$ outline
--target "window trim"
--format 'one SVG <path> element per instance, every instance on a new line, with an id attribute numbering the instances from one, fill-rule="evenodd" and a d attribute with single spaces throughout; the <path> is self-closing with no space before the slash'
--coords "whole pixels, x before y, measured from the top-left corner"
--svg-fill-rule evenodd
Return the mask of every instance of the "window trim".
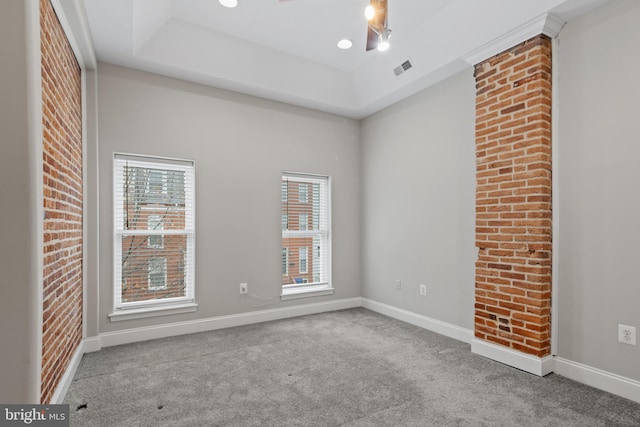
<path id="1" fill-rule="evenodd" d="M 317 182 L 317 180 L 324 180 L 326 187 L 326 213 L 327 227 L 325 239 L 326 241 L 326 256 L 327 280 L 308 284 L 294 284 L 282 285 L 281 300 L 287 300 L 310 297 L 334 294 L 335 290 L 332 285 L 332 189 L 332 178 L 328 175 L 284 171 L 281 174 L 281 180 L 286 177 L 302 180 L 306 180 L 310 183 Z M 310 229 L 302 231 L 290 231 L 285 234 L 298 235 L 298 236 L 305 235 L 314 236 L 319 234 L 317 230 L 312 227 Z M 307 251 L 307 264 L 309 261 L 309 254 Z M 307 190 L 307 203 L 309 203 L 308 194 Z"/>
<path id="2" fill-rule="evenodd" d="M 197 311 L 198 304 L 194 303 L 178 303 L 168 306 L 158 306 L 134 308 L 123 310 L 118 310 L 107 315 L 112 323 L 113 322 L 138 319 L 152 317 L 188 313 Z"/>
<path id="3" fill-rule="evenodd" d="M 193 312 L 197 310 L 195 284 L 195 262 L 196 258 L 195 249 L 195 215 L 196 211 L 195 200 L 196 187 L 195 182 L 196 173 L 194 160 L 115 152 L 113 156 L 112 179 L 113 179 L 112 200 L 114 214 L 112 231 L 113 235 L 114 256 L 113 263 L 113 311 L 108 316 L 111 321 L 117 321 L 182 313 Z M 150 163 L 157 167 L 167 167 L 167 169 L 185 170 L 191 181 L 191 194 L 185 194 L 185 228 L 178 230 L 164 230 L 163 235 L 176 234 L 185 235 L 187 239 L 187 253 L 191 255 L 184 268 L 185 272 L 186 296 L 163 299 L 126 302 L 122 303 L 122 271 L 120 263 L 122 254 L 121 241 L 123 235 L 149 234 L 149 230 L 124 230 L 118 225 L 123 223 L 123 217 L 120 211 L 122 207 L 118 200 L 118 182 L 117 165 L 119 160 L 129 160 L 133 162 Z"/>
<path id="4" fill-rule="evenodd" d="M 333 295 L 336 290 L 327 283 L 316 284 L 302 285 L 298 284 L 294 285 L 283 285 L 283 290 L 281 296 L 282 301 L 310 297 L 329 295 Z"/>

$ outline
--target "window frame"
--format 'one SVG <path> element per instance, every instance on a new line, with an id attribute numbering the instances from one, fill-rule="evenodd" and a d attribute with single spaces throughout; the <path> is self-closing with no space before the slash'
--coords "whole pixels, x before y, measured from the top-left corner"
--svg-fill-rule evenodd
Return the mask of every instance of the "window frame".
<path id="1" fill-rule="evenodd" d="M 309 227 L 305 230 L 283 230 L 281 238 L 301 236 L 312 236 L 320 238 L 325 241 L 326 265 L 325 280 L 309 283 L 283 284 L 282 287 L 281 299 L 286 300 L 309 297 L 334 294 L 335 290 L 332 285 L 332 248 L 331 193 L 332 181 L 331 176 L 326 175 L 283 171 L 281 175 L 281 182 L 287 178 L 294 180 L 299 180 L 306 181 L 310 184 L 315 183 L 320 183 L 325 189 L 326 223 L 326 230 L 321 229 L 320 225 Z M 298 197 L 298 203 L 310 203 L 308 195 L 309 189 L 309 185 L 307 185 L 307 197 L 305 202 Z M 291 199 L 291 194 L 286 197 L 282 197 L 283 203 Z M 316 254 L 315 241 L 312 247 L 312 256 Z M 309 247 L 307 247 L 307 267 L 309 262 Z M 284 193 L 284 183 L 282 185 Z"/>
<path id="2" fill-rule="evenodd" d="M 108 316 L 111 321 L 117 321 L 165 315 L 193 312 L 197 309 L 195 297 L 195 190 L 195 161 L 191 160 L 145 155 L 121 153 L 114 153 L 112 173 L 113 177 L 113 244 L 114 248 L 113 271 L 113 311 Z M 149 246 L 150 242 L 145 245 L 145 250 L 158 250 L 157 254 L 150 253 L 150 259 L 154 257 L 165 258 L 165 287 L 166 289 L 168 264 L 164 254 L 165 236 L 176 235 L 184 235 L 186 240 L 185 257 L 184 263 L 180 264 L 184 271 L 185 295 L 178 297 L 151 299 L 136 301 L 122 302 L 122 290 L 122 245 L 123 237 L 150 234 L 147 217 L 147 230 L 139 229 L 127 230 L 124 225 L 124 195 L 122 187 L 123 181 L 118 175 L 123 162 L 130 162 L 137 167 L 162 170 L 163 181 L 162 194 L 167 194 L 168 185 L 164 177 L 168 177 L 168 171 L 179 171 L 185 173 L 184 189 L 185 193 L 185 223 L 184 228 L 167 230 L 163 223 L 162 235 L 163 241 L 162 247 Z M 147 291 L 154 292 L 150 283 L 150 269 L 147 273 Z M 150 193 L 146 187 L 145 193 Z M 158 291 L 164 290 L 157 287 Z"/>

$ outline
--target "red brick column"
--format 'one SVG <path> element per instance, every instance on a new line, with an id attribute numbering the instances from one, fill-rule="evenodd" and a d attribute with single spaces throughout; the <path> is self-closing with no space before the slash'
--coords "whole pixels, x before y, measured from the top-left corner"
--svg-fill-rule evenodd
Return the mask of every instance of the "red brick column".
<path id="1" fill-rule="evenodd" d="M 476 245 L 479 251 L 475 279 L 475 337 L 540 357 L 550 355 L 551 251 L 551 41 L 547 36 L 540 35 L 476 65 L 476 154 L 477 158 L 476 217 Z"/>
<path id="2" fill-rule="evenodd" d="M 80 68 L 49 0 L 40 0 L 43 116 L 43 153 L 44 239 L 42 367 L 41 386 L 41 403 L 48 403 L 82 338 L 83 284 L 82 270 L 83 262 L 82 238 L 83 214 L 81 75 Z"/>

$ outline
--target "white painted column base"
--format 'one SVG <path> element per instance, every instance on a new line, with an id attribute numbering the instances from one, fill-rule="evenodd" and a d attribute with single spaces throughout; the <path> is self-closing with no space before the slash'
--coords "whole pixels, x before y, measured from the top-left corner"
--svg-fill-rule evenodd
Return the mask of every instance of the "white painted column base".
<path id="1" fill-rule="evenodd" d="M 553 356 L 549 356 L 541 358 L 519 352 L 503 346 L 498 345 L 474 338 L 471 343 L 471 348 L 472 352 L 499 362 L 538 376 L 544 376 L 554 371 L 555 363 Z"/>

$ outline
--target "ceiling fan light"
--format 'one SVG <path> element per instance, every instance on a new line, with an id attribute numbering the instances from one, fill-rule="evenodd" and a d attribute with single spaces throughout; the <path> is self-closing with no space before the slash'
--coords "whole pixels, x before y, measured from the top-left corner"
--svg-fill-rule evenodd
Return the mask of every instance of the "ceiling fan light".
<path id="1" fill-rule="evenodd" d="M 390 45 L 389 38 L 390 40 L 391 34 L 391 30 L 387 28 L 379 35 L 379 39 L 378 45 L 377 47 L 378 51 L 383 52 L 389 49 Z"/>
<path id="2" fill-rule="evenodd" d="M 237 6 L 238 5 L 238 1 L 236 0 L 219 0 L 219 3 L 224 6 L 228 8 L 233 8 Z"/>
<path id="3" fill-rule="evenodd" d="M 372 5 L 368 5 L 365 9 L 365 16 L 367 20 L 372 20 L 375 15 L 375 9 Z"/>
<path id="4" fill-rule="evenodd" d="M 345 38 L 338 41 L 337 46 L 339 48 L 345 50 L 350 48 L 353 46 L 353 42 L 349 39 Z"/>

